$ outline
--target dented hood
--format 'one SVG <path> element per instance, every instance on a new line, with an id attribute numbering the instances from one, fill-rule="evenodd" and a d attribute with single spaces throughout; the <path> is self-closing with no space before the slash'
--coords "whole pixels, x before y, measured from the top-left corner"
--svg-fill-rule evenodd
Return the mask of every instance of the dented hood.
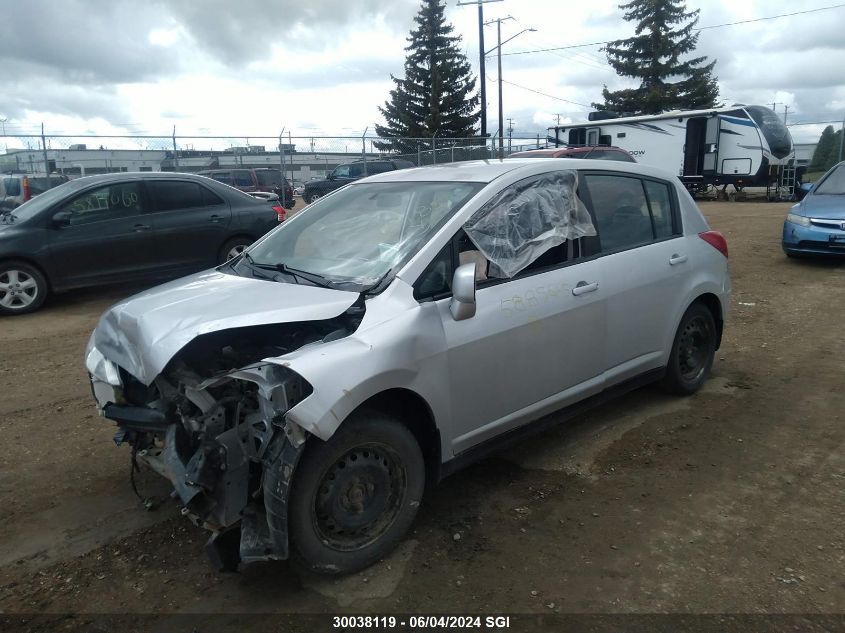
<path id="1" fill-rule="evenodd" d="M 328 319 L 339 316 L 358 299 L 358 293 L 312 286 L 253 279 L 211 271 L 183 278 L 140 293 L 113 306 L 102 316 L 89 342 L 89 350 L 94 347 L 106 358 L 120 366 L 148 386 L 168 363 L 185 345 L 198 336 L 217 331 L 248 326 Z"/>

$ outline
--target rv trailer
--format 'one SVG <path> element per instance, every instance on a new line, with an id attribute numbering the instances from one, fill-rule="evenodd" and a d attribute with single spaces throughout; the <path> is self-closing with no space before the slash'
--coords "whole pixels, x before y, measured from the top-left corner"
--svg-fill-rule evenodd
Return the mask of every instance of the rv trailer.
<path id="1" fill-rule="evenodd" d="M 614 113 L 603 111 L 589 113 L 589 122 L 549 128 L 549 140 L 557 146 L 576 145 L 615 145 L 633 154 L 638 162 L 676 173 L 691 191 L 705 190 L 711 185 L 733 185 L 738 191 L 747 186 L 777 187 L 784 180 L 783 173 L 793 158 L 793 145 L 789 130 L 772 110 L 763 106 L 738 104 L 730 107 L 691 111 L 674 111 L 653 115 L 617 117 Z"/>

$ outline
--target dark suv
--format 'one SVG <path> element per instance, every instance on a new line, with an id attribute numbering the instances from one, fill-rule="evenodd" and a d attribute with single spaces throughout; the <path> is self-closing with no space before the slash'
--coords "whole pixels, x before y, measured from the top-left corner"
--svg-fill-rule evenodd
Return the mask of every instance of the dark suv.
<path id="1" fill-rule="evenodd" d="M 324 180 L 315 180 L 306 182 L 304 186 L 303 199 L 309 204 L 314 200 L 351 182 L 367 176 L 416 166 L 410 161 L 398 159 L 378 159 L 380 160 L 357 161 L 339 166 Z"/>
<path id="2" fill-rule="evenodd" d="M 255 192 L 269 192 L 276 193 L 283 202 L 283 206 L 288 209 L 292 209 L 294 205 L 294 198 L 293 189 L 289 182 L 282 175 L 279 169 L 265 168 L 233 168 L 229 169 L 217 169 L 198 172 L 199 175 L 208 177 L 248 193 Z"/>

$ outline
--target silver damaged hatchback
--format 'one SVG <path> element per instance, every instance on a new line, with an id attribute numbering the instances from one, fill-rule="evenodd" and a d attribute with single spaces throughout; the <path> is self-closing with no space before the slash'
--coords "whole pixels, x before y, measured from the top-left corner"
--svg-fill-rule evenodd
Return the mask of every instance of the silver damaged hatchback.
<path id="1" fill-rule="evenodd" d="M 425 487 L 523 433 L 560 421 L 589 405 L 655 380 L 678 395 L 693 394 L 707 378 L 726 318 L 730 286 L 725 239 L 711 229 L 677 178 L 643 165 L 594 160 L 470 162 L 397 171 L 366 178 L 323 197 L 222 266 L 148 290 L 113 306 L 101 317 L 85 356 L 99 410 L 117 424 L 116 441 L 130 444 L 133 457 L 169 479 L 185 515 L 212 533 L 207 549 L 219 569 L 259 560 L 292 558 L 311 570 L 338 575 L 372 564 L 394 548 L 413 523 Z"/>

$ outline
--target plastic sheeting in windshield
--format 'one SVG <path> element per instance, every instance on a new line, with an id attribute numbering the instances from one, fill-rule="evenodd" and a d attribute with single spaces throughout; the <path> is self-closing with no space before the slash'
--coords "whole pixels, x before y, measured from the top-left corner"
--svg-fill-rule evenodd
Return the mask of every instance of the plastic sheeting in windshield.
<path id="1" fill-rule="evenodd" d="M 588 211 L 577 196 L 578 176 L 575 170 L 561 170 L 526 179 L 502 191 L 491 201 L 472 215 L 464 225 L 464 229 L 469 238 L 492 264 L 491 271 L 499 270 L 497 276 L 512 277 L 525 268 L 548 250 L 569 240 L 597 234 Z"/>

